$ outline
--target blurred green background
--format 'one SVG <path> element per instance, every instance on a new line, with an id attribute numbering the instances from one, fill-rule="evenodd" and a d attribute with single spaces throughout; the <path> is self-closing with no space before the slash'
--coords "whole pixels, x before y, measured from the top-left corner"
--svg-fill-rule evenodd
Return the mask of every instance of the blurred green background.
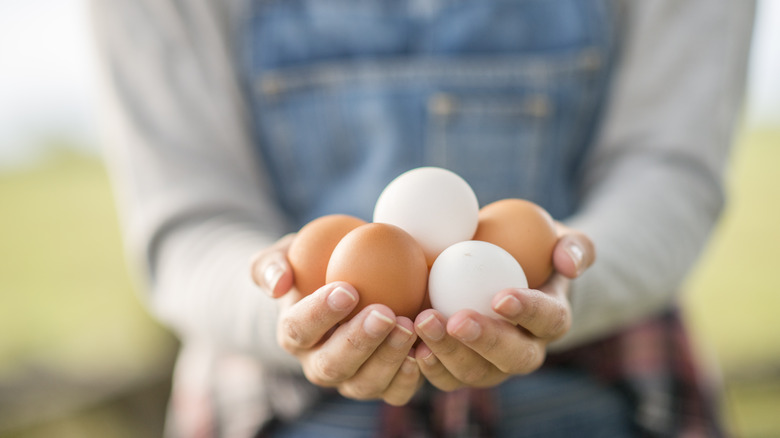
<path id="1" fill-rule="evenodd" d="M 125 268 L 115 212 L 106 172 L 97 157 L 73 152 L 73 148 L 53 144 L 48 155 L 34 166 L 0 173 L 0 292 L 0 437 L 117 437 L 160 436 L 176 341 L 146 314 L 141 299 Z M 780 130 L 765 129 L 748 131 L 740 137 L 729 176 L 730 203 L 712 241 L 686 285 L 683 299 L 701 351 L 711 371 L 722 377 L 726 388 L 723 409 L 732 432 L 743 437 L 780 437 L 780 325 L 776 315 L 780 307 L 780 277 L 776 274 L 780 244 L 780 175 L 774 167 L 780 162 Z"/>
<path id="2" fill-rule="evenodd" d="M 742 135 L 735 150 L 729 181 L 729 203 L 711 242 L 684 288 L 683 302 L 691 325 L 699 342 L 700 353 L 724 380 L 726 392 L 723 408 L 736 437 L 780 437 L 780 318 L 780 278 L 777 274 L 780 261 L 777 251 L 780 246 L 780 172 L 775 168 L 780 161 L 780 129 L 754 129 Z"/>
<path id="3" fill-rule="evenodd" d="M 146 313 L 138 287 L 127 272 L 119 237 L 117 218 L 106 172 L 96 152 L 96 94 L 93 43 L 84 0 L 0 0 L 0 438 L 75 437 L 152 437 L 161 435 L 177 341 Z M 780 2 L 761 1 L 751 63 L 745 125 L 738 138 L 729 175 L 729 205 L 711 241 L 685 285 L 681 298 L 707 368 L 724 383 L 723 413 L 734 436 L 750 438 L 780 437 L 780 322 L 775 315 L 780 309 L 780 279 L 778 272 L 780 240 L 780 173 L 775 168 L 780 161 L 780 49 Z"/>
<path id="4" fill-rule="evenodd" d="M 170 335 L 148 317 L 125 266 L 113 201 L 105 170 L 96 156 L 79 154 L 70 147 L 55 142 L 48 148 L 50 152 L 34 166 L 0 173 L 0 350 L 0 437 L 151 437 L 160 435 L 176 343 Z"/>

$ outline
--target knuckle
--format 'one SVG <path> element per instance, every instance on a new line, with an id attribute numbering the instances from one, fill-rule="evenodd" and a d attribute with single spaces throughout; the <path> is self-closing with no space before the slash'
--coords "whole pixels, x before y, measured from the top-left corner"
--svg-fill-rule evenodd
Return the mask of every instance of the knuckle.
<path id="1" fill-rule="evenodd" d="M 380 347 L 373 355 L 372 358 L 384 366 L 389 367 L 398 368 L 400 363 L 402 363 L 403 358 L 399 357 L 399 353 L 394 351 L 389 351 Z"/>
<path id="2" fill-rule="evenodd" d="M 347 342 L 349 343 L 350 347 L 357 351 L 364 353 L 370 352 L 374 350 L 377 345 L 373 342 L 366 340 L 365 337 L 358 335 L 360 334 L 352 333 L 347 336 Z"/>
<path id="3" fill-rule="evenodd" d="M 432 385 L 438 389 L 445 392 L 451 392 L 463 387 L 463 383 L 459 380 L 447 370 L 440 365 L 438 365 L 431 369 L 428 369 L 423 372 L 424 378 Z"/>
<path id="4" fill-rule="evenodd" d="M 509 367 L 505 372 L 512 374 L 527 374 L 539 368 L 543 363 L 545 356 L 543 349 L 539 348 L 537 344 L 533 343 L 527 343 L 524 347 L 519 349 L 517 359 L 513 362 L 513 366 Z"/>
<path id="5" fill-rule="evenodd" d="M 454 341 L 444 342 L 439 345 L 436 353 L 438 357 L 439 356 L 451 356 L 455 355 L 459 347 L 458 343 Z"/>
<path id="6" fill-rule="evenodd" d="M 526 321 L 530 322 L 534 322 L 538 319 L 540 314 L 543 301 L 543 298 L 540 293 L 533 293 L 530 297 L 528 303 L 525 317 Z"/>
<path id="7" fill-rule="evenodd" d="M 331 386 L 331 383 L 323 380 L 320 377 L 313 373 L 311 369 L 304 367 L 304 375 L 308 381 L 315 385 L 325 387 Z"/>
<path id="8" fill-rule="evenodd" d="M 317 355 L 313 362 L 312 374 L 315 380 L 321 384 L 329 384 L 341 382 L 351 376 L 339 365 L 338 361 L 334 361 L 325 356 Z"/>
<path id="9" fill-rule="evenodd" d="M 301 326 L 296 321 L 286 318 L 282 318 L 279 323 L 279 328 L 277 332 L 277 342 L 282 348 L 289 352 L 293 352 L 300 348 L 304 345 L 304 337 L 302 333 Z"/>
<path id="10" fill-rule="evenodd" d="M 339 393 L 345 397 L 358 400 L 367 400 L 379 398 L 385 388 L 381 387 L 378 382 L 353 381 L 349 381 L 339 387 Z"/>
<path id="11" fill-rule="evenodd" d="M 486 379 L 489 373 L 489 367 L 485 364 L 481 364 L 481 365 L 470 367 L 466 370 L 462 374 L 459 378 L 459 380 L 469 386 L 474 386 L 478 385 Z"/>
<path id="12" fill-rule="evenodd" d="M 556 308 L 550 322 L 544 337 L 551 338 L 557 338 L 569 331 L 571 324 L 571 320 L 570 313 L 567 307 L 561 304 L 559 304 Z"/>
<path id="13" fill-rule="evenodd" d="M 482 340 L 484 346 L 485 354 L 488 354 L 492 352 L 500 350 L 501 346 L 500 337 L 498 333 L 490 331 L 488 335 L 484 336 Z"/>
<path id="14" fill-rule="evenodd" d="M 303 373 L 307 380 L 314 384 L 318 386 L 325 387 L 333 386 L 332 382 L 324 380 L 315 370 L 313 367 L 304 364 L 303 369 Z"/>

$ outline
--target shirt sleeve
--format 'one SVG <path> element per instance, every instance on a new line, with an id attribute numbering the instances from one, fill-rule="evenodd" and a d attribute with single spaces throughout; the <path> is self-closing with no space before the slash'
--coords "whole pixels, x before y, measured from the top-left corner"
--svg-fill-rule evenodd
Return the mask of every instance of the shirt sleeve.
<path id="1" fill-rule="evenodd" d="M 91 4 L 104 82 L 105 154 L 115 189 L 123 232 L 131 263 L 148 282 L 140 288 L 150 291 L 145 297 L 154 314 L 184 339 L 191 338 L 236 352 L 252 354 L 278 366 L 293 366 L 298 362 L 278 347 L 275 340 L 276 304 L 253 284 L 249 276 L 249 257 L 286 233 L 285 221 L 272 202 L 268 184 L 254 154 L 246 104 L 236 69 L 234 29 L 237 2 L 213 0 L 98 0 Z"/>
<path id="2" fill-rule="evenodd" d="M 603 124 L 593 152 L 586 163 L 581 210 L 567 224 L 587 233 L 594 241 L 597 251 L 597 260 L 593 267 L 573 283 L 571 295 L 574 319 L 571 331 L 551 348 L 562 349 L 587 342 L 657 313 L 673 304 L 683 281 L 706 242 L 724 205 L 724 175 L 736 125 L 740 114 L 754 10 L 753 3 L 746 1 L 670 0 L 624 1 L 622 44 Z"/>

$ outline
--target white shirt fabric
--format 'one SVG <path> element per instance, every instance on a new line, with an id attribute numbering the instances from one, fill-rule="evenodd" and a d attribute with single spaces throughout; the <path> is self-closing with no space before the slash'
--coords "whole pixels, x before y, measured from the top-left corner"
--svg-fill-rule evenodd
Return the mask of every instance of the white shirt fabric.
<path id="1" fill-rule="evenodd" d="M 248 269 L 251 256 L 290 231 L 271 199 L 268 182 L 258 167 L 249 127 L 250 117 L 237 72 L 233 31 L 245 5 L 242 0 L 102 0 L 93 2 L 94 23 L 103 63 L 105 151 L 115 188 L 127 250 L 151 311 L 181 337 L 186 351 L 201 351 L 200 358 L 231 355 L 233 369 L 297 376 L 301 365 L 275 343 L 276 304 L 251 282 Z M 582 209 L 566 223 L 588 234 L 597 246 L 598 262 L 572 285 L 574 323 L 569 333 L 550 348 L 560 350 L 583 345 L 674 305 L 681 283 L 701 251 L 724 206 L 724 177 L 741 106 L 754 10 L 753 1 L 627 0 L 621 2 L 623 48 L 612 84 L 605 117 L 586 167 Z M 208 364 L 179 371 L 176 382 L 196 386 L 215 378 L 216 369 Z M 305 404 L 305 389 L 299 389 L 299 396 L 274 409 L 293 415 Z M 260 419 L 232 422 L 249 431 Z M 266 404 L 264 394 L 254 395 L 254 404 Z"/>

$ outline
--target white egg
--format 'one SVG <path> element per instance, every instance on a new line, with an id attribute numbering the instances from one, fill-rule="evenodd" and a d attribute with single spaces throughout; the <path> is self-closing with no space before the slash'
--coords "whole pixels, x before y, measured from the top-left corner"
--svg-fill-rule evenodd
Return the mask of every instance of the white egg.
<path id="1" fill-rule="evenodd" d="M 435 167 L 421 167 L 405 172 L 389 183 L 380 195 L 375 206 L 373 221 L 395 225 L 403 229 L 415 238 L 422 247 L 429 265 L 441 251 L 456 242 L 472 239 L 477 227 L 479 210 L 477 197 L 467 182 L 452 171 Z"/>
<path id="2" fill-rule="evenodd" d="M 522 268 L 513 256 L 498 246 L 484 241 L 465 241 L 454 244 L 443 251 L 433 264 L 429 277 L 429 296 L 433 308 L 439 311 L 448 318 L 458 311 L 464 309 L 472 309 L 489 316 L 500 317 L 492 310 L 491 303 L 495 294 L 506 288 L 527 288 L 528 284 Z"/>

